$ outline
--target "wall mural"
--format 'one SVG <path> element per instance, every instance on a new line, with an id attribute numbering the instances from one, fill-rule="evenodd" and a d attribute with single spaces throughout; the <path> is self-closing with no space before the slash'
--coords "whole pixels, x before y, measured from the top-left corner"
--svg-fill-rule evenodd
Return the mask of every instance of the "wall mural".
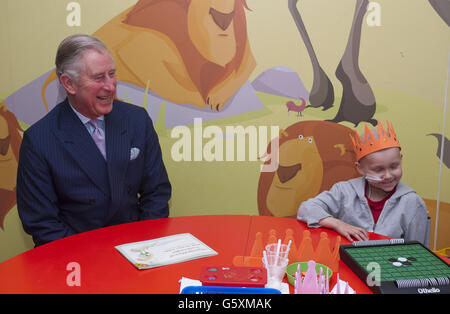
<path id="1" fill-rule="evenodd" d="M 299 206 L 302 202 L 316 195 L 322 191 L 330 189 L 333 184 L 339 181 L 347 180 L 359 176 L 354 166 L 355 156 L 349 135 L 352 129 L 342 125 L 325 121 L 306 121 L 293 124 L 286 129 L 280 132 L 279 147 L 279 160 L 278 169 L 273 172 L 262 172 L 260 177 L 258 191 L 258 207 L 260 215 L 267 215 L 291 217 L 295 217 Z"/>
<path id="2" fill-rule="evenodd" d="M 6 109 L 5 104 L 0 104 L 0 173 L 2 174 L 0 182 L 0 228 L 4 230 L 4 219 L 9 210 L 16 204 L 16 185 L 17 171 L 19 155 L 19 151 L 22 140 L 20 132 L 23 132 L 14 114 Z"/>
<path id="3" fill-rule="evenodd" d="M 291 40 L 301 41 L 309 57 L 313 72 L 312 88 L 306 88 L 299 74 L 292 68 L 281 64 L 265 69 L 250 80 L 257 65 L 258 56 L 252 50 L 247 29 L 247 15 L 257 14 L 245 0 L 224 1 L 210 0 L 138 0 L 136 4 L 115 16 L 92 34 L 102 40 L 109 48 L 116 62 L 118 83 L 117 97 L 125 101 L 144 106 L 154 123 L 167 130 L 180 126 L 192 126 L 196 117 L 205 122 L 221 121 L 226 118 L 234 117 L 233 123 L 251 124 L 245 114 L 259 112 L 266 116 L 265 122 L 270 121 L 271 103 L 267 100 L 270 95 L 276 96 L 281 104 L 279 117 L 297 116 L 297 122 L 283 125 L 278 137 L 279 145 L 277 152 L 272 152 L 269 145 L 266 151 L 266 164 L 276 157 L 278 169 L 259 173 L 259 179 L 254 184 L 257 194 L 257 209 L 259 214 L 289 217 L 295 216 L 300 203 L 331 187 L 335 182 L 359 176 L 354 167 L 355 159 L 349 136 L 350 125 L 356 126 L 368 123 L 374 126 L 378 123 L 376 95 L 359 64 L 360 46 L 364 19 L 370 0 L 355 0 L 355 9 L 345 49 L 334 73 L 342 85 L 342 97 L 336 98 L 332 82 L 324 70 L 316 53 L 321 49 L 319 41 L 314 48 L 302 17 L 302 0 L 277 1 L 277 5 L 285 5 L 300 36 Z M 54 70 L 50 70 L 8 96 L 0 104 L 0 167 L 2 175 L 0 182 L 0 227 L 4 229 L 3 220 L 9 210 L 15 206 L 15 185 L 17 165 L 22 130 L 18 120 L 27 125 L 32 125 L 66 97 L 59 84 Z M 450 141 L 436 129 L 422 135 L 430 139 L 436 138 L 437 151 L 429 152 L 430 158 L 441 158 L 441 141 L 445 141 L 444 163 L 448 172 L 450 165 Z M 442 20 L 450 26 L 450 3 L 445 0 L 428 0 L 431 6 Z M 306 112 L 329 111 L 338 104 L 335 116 L 312 121 L 303 120 Z"/>

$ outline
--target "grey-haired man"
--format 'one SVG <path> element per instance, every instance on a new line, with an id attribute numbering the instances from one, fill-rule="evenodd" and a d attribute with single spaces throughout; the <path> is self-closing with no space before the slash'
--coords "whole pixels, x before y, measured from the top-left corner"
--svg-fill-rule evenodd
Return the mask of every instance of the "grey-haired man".
<path id="1" fill-rule="evenodd" d="M 17 186 L 17 201 L 19 214 L 26 232 L 32 235 L 36 246 L 81 232 L 112 225 L 140 220 L 167 217 L 169 213 L 168 202 L 171 195 L 171 187 L 163 161 L 158 138 L 150 118 L 143 108 L 115 100 L 116 90 L 116 67 L 109 51 L 101 41 L 89 35 L 71 35 L 60 43 L 56 58 L 56 71 L 60 82 L 66 91 L 68 97 L 44 117 L 25 131 L 20 152 Z"/>

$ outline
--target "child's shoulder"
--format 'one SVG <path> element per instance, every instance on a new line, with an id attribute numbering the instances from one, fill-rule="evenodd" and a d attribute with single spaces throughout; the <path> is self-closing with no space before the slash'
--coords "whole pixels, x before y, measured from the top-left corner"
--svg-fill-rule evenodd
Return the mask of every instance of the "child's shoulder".
<path id="1" fill-rule="evenodd" d="M 336 182 L 332 187 L 331 190 L 347 195 L 357 195 L 364 194 L 364 178 L 362 177 L 356 177 L 358 178 L 353 178 L 348 180 Z"/>
<path id="2" fill-rule="evenodd" d="M 364 178 L 362 177 L 355 177 L 357 178 L 353 178 L 346 180 L 340 181 L 335 183 L 334 185 L 343 186 L 358 186 L 364 185 Z"/>
<path id="3" fill-rule="evenodd" d="M 395 194 L 393 196 L 399 197 L 416 198 L 420 198 L 420 197 L 414 189 L 413 189 L 408 185 L 400 181 L 397 186 Z"/>
<path id="4" fill-rule="evenodd" d="M 421 197 L 416 191 L 406 184 L 399 182 L 397 189 L 393 197 L 400 198 L 402 202 L 408 204 L 408 206 L 415 207 L 419 209 L 422 209 L 426 211 L 426 207 L 425 203 Z"/>
<path id="5" fill-rule="evenodd" d="M 356 177 L 358 178 L 354 178 L 344 181 L 337 182 L 336 185 L 337 185 L 343 188 L 353 189 L 357 191 L 362 190 L 364 190 L 365 185 L 365 181 L 363 177 Z"/>

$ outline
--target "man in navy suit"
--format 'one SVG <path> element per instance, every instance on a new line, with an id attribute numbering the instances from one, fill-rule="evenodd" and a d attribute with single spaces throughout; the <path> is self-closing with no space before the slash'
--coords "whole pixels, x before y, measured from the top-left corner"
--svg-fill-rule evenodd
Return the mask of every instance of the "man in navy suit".
<path id="1" fill-rule="evenodd" d="M 17 203 L 24 230 L 32 236 L 36 246 L 81 232 L 116 224 L 149 219 L 168 217 L 169 213 L 168 202 L 171 195 L 171 187 L 163 161 L 158 138 L 149 115 L 143 108 L 115 100 L 116 90 L 116 70 L 113 59 L 104 44 L 96 38 L 86 35 L 73 35 L 65 39 L 58 48 L 56 59 L 56 73 L 67 94 L 66 100 L 59 104 L 44 117 L 25 131 L 20 151 L 17 184 Z"/>

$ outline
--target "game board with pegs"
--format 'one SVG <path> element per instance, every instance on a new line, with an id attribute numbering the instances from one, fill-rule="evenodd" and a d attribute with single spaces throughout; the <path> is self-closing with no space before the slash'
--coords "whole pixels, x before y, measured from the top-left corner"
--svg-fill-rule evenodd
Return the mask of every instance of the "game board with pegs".
<path id="1" fill-rule="evenodd" d="M 340 248 L 340 255 L 343 262 L 375 293 L 387 293 L 391 294 L 416 293 L 422 294 L 427 293 L 450 293 L 450 266 L 436 255 L 418 242 L 407 242 L 394 240 L 364 241 L 354 242 L 353 245 L 342 245 Z"/>

